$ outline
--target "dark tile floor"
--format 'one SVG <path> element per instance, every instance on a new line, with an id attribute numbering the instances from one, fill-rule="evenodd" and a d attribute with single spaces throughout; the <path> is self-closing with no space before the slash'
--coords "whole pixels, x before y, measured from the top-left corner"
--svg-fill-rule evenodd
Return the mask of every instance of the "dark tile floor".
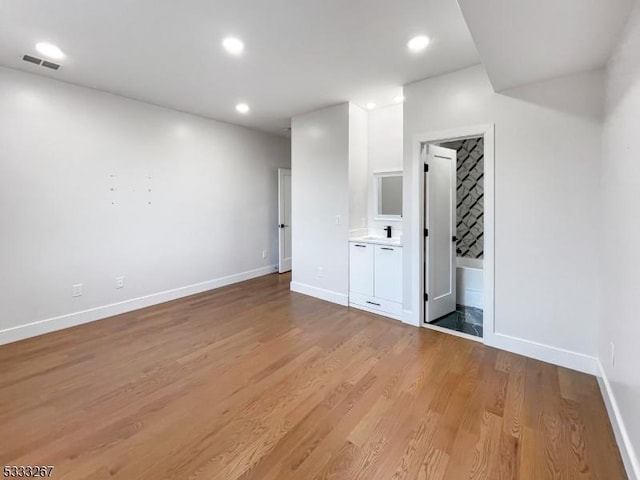
<path id="1" fill-rule="evenodd" d="M 441 327 L 454 330 L 478 337 L 483 337 L 483 311 L 479 308 L 457 305 L 456 307 L 456 311 L 432 322 L 432 324 Z"/>

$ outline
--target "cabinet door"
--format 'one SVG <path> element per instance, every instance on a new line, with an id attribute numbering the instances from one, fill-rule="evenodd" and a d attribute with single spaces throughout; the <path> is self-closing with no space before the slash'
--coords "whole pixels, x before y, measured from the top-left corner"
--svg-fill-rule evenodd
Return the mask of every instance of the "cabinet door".
<path id="1" fill-rule="evenodd" d="M 350 292 L 359 293 L 364 295 L 373 296 L 373 289 L 374 249 L 372 244 L 353 242 L 350 245 Z"/>
<path id="2" fill-rule="evenodd" d="M 402 302 L 402 248 L 380 245 L 376 245 L 375 252 L 374 297 L 397 302 Z"/>

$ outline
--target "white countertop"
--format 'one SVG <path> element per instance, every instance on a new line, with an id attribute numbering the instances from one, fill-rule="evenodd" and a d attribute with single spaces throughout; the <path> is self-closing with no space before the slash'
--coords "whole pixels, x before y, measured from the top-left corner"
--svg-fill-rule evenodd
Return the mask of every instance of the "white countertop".
<path id="1" fill-rule="evenodd" d="M 348 240 L 351 242 L 366 243 L 384 245 L 402 247 L 401 238 L 396 237 L 392 238 L 387 238 L 387 237 L 367 235 L 368 236 L 353 237 Z"/>

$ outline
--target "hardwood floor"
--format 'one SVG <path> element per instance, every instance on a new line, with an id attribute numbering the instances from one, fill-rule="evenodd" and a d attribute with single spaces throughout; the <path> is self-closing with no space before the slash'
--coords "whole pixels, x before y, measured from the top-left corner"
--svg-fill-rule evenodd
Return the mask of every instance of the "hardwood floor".
<path id="1" fill-rule="evenodd" d="M 3 465 L 55 465 L 52 479 L 246 479 L 429 479 L 592 479 L 613 480 L 626 478 L 595 378 L 430 330 L 406 326 L 398 322 L 288 292 L 290 276 L 275 274 L 147 309 L 0 347 L 0 455 Z"/>

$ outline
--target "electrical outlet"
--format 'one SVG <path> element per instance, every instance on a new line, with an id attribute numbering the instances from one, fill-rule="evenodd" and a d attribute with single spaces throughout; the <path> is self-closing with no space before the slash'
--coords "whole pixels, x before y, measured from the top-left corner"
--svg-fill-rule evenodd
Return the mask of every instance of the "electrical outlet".
<path id="1" fill-rule="evenodd" d="M 262 254 L 262 258 L 265 259 L 267 259 L 267 250 L 263 250 Z"/>
<path id="2" fill-rule="evenodd" d="M 124 288 L 125 278 L 124 276 L 120 276 L 115 278 L 115 287 L 116 289 L 120 289 Z"/>
<path id="3" fill-rule="evenodd" d="M 610 348 L 611 366 L 614 367 L 615 365 L 615 344 L 612 342 L 610 342 Z"/>
<path id="4" fill-rule="evenodd" d="M 324 268 L 322 267 L 318 267 L 317 270 L 317 277 L 320 278 L 324 278 Z"/>
<path id="5" fill-rule="evenodd" d="M 77 297 L 82 296 L 83 292 L 83 285 L 81 284 L 76 284 L 72 285 L 72 297 Z"/>

